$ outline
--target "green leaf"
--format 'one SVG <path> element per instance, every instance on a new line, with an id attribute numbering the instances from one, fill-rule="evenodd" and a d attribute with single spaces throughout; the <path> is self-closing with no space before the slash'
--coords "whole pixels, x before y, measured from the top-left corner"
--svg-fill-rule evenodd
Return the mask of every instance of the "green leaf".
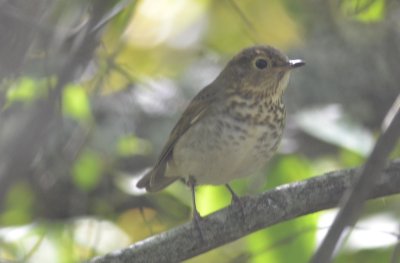
<path id="1" fill-rule="evenodd" d="M 316 240 L 316 232 L 317 216 L 314 214 L 279 224 L 255 233 L 245 238 L 252 259 L 247 261 L 248 262 L 307 262 L 314 252 Z"/>
<path id="2" fill-rule="evenodd" d="M 95 188 L 98 184 L 101 178 L 103 167 L 103 161 L 99 155 L 94 152 L 90 151 L 86 151 L 81 154 L 79 158 L 74 165 L 72 174 L 74 183 L 82 190 L 89 191 Z"/>
<path id="3" fill-rule="evenodd" d="M 142 155 L 146 155 L 150 153 L 151 151 L 151 144 L 146 140 L 137 137 L 133 135 L 129 136 L 128 136 L 120 138 L 119 139 L 117 143 L 116 148 L 117 153 L 121 156 Z"/>
<path id="4" fill-rule="evenodd" d="M 365 160 L 366 159 L 362 156 L 352 151 L 346 150 L 347 149 L 342 149 L 340 152 L 340 159 L 342 163 L 345 167 L 353 167 L 362 165 Z"/>
<path id="5" fill-rule="evenodd" d="M 201 215 L 206 215 L 216 211 L 217 210 L 230 205 L 231 195 L 225 186 L 209 186 L 201 186 L 197 188 L 196 195 L 196 204 L 199 211 Z"/>
<path id="6" fill-rule="evenodd" d="M 68 116 L 77 120 L 90 120 L 91 116 L 90 103 L 86 92 L 81 86 L 77 85 L 69 85 L 64 89 L 63 96 L 63 113 Z"/>
<path id="7" fill-rule="evenodd" d="M 341 5 L 340 7 L 342 12 L 346 15 L 363 22 L 374 22 L 382 20 L 384 18 L 385 4 L 385 0 L 347 0 L 341 1 Z"/>
<path id="8" fill-rule="evenodd" d="M 272 187 L 293 181 L 298 181 L 306 179 L 311 177 L 314 175 L 314 171 L 312 165 L 306 158 L 300 157 L 297 155 L 287 155 L 280 158 L 275 162 L 270 164 L 269 168 L 268 175 L 267 183 L 269 187 Z"/>
<path id="9" fill-rule="evenodd" d="M 44 94 L 45 88 L 48 86 L 44 83 L 48 83 L 44 80 L 36 80 L 31 78 L 25 77 L 23 77 L 19 79 L 8 89 L 6 94 L 7 102 L 10 103 L 17 101 L 30 101 L 34 99 L 39 97 Z"/>
<path id="10" fill-rule="evenodd" d="M 18 183 L 13 186 L 7 194 L 5 202 L 6 209 L 1 215 L 1 223 L 5 225 L 16 225 L 25 224 L 30 222 L 32 218 L 32 214 L 34 206 L 34 195 L 29 185 L 24 182 L 22 183 Z"/>

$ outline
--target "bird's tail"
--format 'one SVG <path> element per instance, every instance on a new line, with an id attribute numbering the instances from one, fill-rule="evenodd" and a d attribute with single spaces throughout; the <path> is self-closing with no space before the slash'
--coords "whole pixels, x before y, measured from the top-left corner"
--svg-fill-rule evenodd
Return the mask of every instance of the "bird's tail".
<path id="1" fill-rule="evenodd" d="M 149 192 L 156 192 L 161 190 L 165 188 L 172 183 L 179 179 L 179 177 L 166 177 L 165 174 L 165 163 L 155 167 L 149 172 L 141 179 L 138 182 L 136 186 L 139 188 L 144 188 Z"/>

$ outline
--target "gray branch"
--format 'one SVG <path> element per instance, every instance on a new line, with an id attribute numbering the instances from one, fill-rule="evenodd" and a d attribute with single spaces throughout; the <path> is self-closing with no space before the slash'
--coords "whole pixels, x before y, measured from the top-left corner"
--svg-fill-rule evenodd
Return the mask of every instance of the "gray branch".
<path id="1" fill-rule="evenodd" d="M 387 128 L 378 139 L 371 153 L 360 171 L 360 174 L 353 186 L 345 195 L 342 206 L 328 232 L 317 251 L 315 253 L 311 261 L 312 263 L 331 262 L 335 248 L 339 247 L 346 228 L 355 224 L 362 210 L 364 203 L 375 184 L 379 179 L 379 174 L 385 165 L 389 155 L 395 146 L 397 141 L 400 136 L 400 103 L 396 100 L 393 106 L 394 116 L 392 120 Z"/>
<path id="2" fill-rule="evenodd" d="M 343 194 L 353 183 L 360 168 L 335 171 L 303 181 L 280 186 L 274 189 L 256 196 L 242 198 L 244 218 L 239 206 L 231 206 L 218 211 L 204 218 L 201 225 L 204 241 L 200 237 L 198 231 L 192 221 L 163 233 L 150 237 L 131 246 L 93 259 L 90 263 L 100 263 L 157 262 L 178 262 L 190 258 L 238 239 L 258 230 L 301 216 L 337 206 Z M 376 198 L 400 193 L 400 159 L 389 163 L 379 180 L 374 186 L 369 198 Z"/>

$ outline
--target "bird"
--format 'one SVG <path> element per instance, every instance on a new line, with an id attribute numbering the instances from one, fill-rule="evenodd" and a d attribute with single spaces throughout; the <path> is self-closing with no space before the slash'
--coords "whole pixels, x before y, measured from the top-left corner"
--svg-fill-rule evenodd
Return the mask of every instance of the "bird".
<path id="1" fill-rule="evenodd" d="M 225 185 L 231 194 L 233 204 L 241 200 L 229 185 L 232 180 L 250 175 L 265 166 L 276 151 L 281 140 L 285 124 L 286 113 L 282 98 L 284 92 L 288 85 L 291 70 L 305 65 L 305 61 L 298 59 L 290 59 L 276 48 L 265 45 L 256 45 L 244 49 L 232 58 L 214 81 L 201 90 L 191 101 L 172 130 L 166 143 L 153 168 L 138 181 L 137 188 L 144 188 L 149 192 L 158 192 L 177 180 L 181 179 L 190 187 L 192 195 L 193 217 L 197 225 L 201 218 L 196 206 L 195 187 L 199 185 Z"/>

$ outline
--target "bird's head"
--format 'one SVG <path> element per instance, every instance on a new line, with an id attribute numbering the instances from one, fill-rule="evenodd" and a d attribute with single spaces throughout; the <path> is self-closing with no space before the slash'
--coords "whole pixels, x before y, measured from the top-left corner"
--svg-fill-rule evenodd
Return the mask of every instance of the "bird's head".
<path id="1" fill-rule="evenodd" d="M 276 99 L 280 99 L 288 83 L 290 72 L 292 69 L 303 66 L 305 63 L 300 59 L 291 60 L 277 49 L 269 46 L 254 46 L 245 49 L 232 58 L 218 78 L 226 83 L 223 85 L 229 89 L 233 89 L 241 91 L 250 92 L 267 98 Z"/>

